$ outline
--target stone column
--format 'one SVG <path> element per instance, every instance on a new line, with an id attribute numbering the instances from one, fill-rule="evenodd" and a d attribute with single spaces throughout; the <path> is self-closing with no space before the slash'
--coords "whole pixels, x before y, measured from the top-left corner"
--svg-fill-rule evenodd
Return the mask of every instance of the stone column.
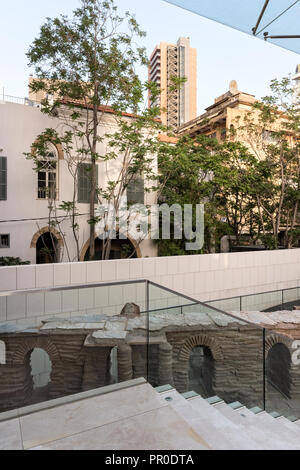
<path id="1" fill-rule="evenodd" d="M 118 354 L 117 352 L 118 360 L 118 376 L 119 382 L 122 382 L 133 379 L 132 357 L 132 350 L 130 345 L 128 344 L 122 344 L 118 346 Z"/>
<path id="2" fill-rule="evenodd" d="M 86 391 L 104 386 L 109 385 L 109 358 L 111 351 L 111 346 L 106 347 L 92 348 L 87 348 L 86 355 L 84 362 L 83 374 L 82 379 L 82 391 Z"/>
<path id="3" fill-rule="evenodd" d="M 172 346 L 167 342 L 166 342 L 159 345 L 159 360 L 158 375 L 159 385 L 164 385 L 168 384 L 173 385 L 173 375 L 172 366 L 173 362 L 172 357 Z"/>
<path id="4" fill-rule="evenodd" d="M 147 379 L 147 348 L 148 348 L 147 344 L 143 345 L 134 345 L 132 348 L 132 352 L 133 374 L 133 378 L 137 378 L 142 377 L 146 379 Z"/>

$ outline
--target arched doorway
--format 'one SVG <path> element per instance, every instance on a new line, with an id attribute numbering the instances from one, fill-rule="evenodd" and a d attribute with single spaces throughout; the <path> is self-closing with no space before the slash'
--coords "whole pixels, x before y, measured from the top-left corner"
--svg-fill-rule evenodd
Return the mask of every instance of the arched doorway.
<path id="1" fill-rule="evenodd" d="M 43 264 L 56 263 L 60 261 L 61 257 L 62 249 L 64 244 L 63 239 L 61 235 L 57 230 L 52 227 L 45 227 L 36 232 L 31 241 L 30 248 L 35 249 L 36 251 L 36 264 Z"/>
<path id="2" fill-rule="evenodd" d="M 46 386 L 50 383 L 51 379 L 52 364 L 49 356 L 47 352 L 40 348 L 34 348 L 30 355 L 30 359 L 31 373 L 33 380 L 33 388 L 36 389 L 41 388 Z"/>
<path id="3" fill-rule="evenodd" d="M 271 347 L 268 353 L 266 361 L 267 392 L 270 398 L 278 392 L 288 398 L 290 398 L 291 384 L 291 355 L 289 350 L 286 345 L 278 342 Z"/>
<path id="4" fill-rule="evenodd" d="M 111 249 L 109 259 L 120 259 L 133 258 L 137 258 L 139 250 L 134 247 L 134 246 L 128 238 L 122 239 L 116 238 L 118 239 L 111 240 Z M 103 241 L 97 237 L 95 240 L 95 255 L 94 260 L 102 260 Z M 89 243 L 88 241 L 83 249 L 81 259 L 82 257 L 82 261 L 89 261 Z"/>
<path id="5" fill-rule="evenodd" d="M 202 345 L 196 345 L 191 351 L 189 361 L 189 390 L 192 390 L 201 395 L 202 397 L 207 398 L 213 396 L 214 392 L 213 387 L 215 375 L 215 362 L 211 351 L 209 347 Z"/>
<path id="6" fill-rule="evenodd" d="M 36 264 L 44 264 L 57 263 L 59 260 L 59 256 L 58 252 L 59 250 L 59 246 L 58 241 L 54 234 L 50 232 L 46 232 L 41 234 L 37 241 L 36 246 Z"/>
<path id="7" fill-rule="evenodd" d="M 30 351 L 27 354 L 25 362 L 27 366 L 27 378 L 26 385 L 28 396 L 29 403 L 36 403 L 46 401 L 50 398 L 50 388 L 52 368 L 52 363 L 48 354 L 44 349 L 39 348 L 35 348 Z"/>

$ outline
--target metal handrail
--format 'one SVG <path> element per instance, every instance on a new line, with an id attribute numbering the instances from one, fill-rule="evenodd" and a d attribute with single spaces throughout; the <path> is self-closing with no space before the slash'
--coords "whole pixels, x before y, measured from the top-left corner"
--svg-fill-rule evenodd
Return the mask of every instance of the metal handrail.
<path id="1" fill-rule="evenodd" d="M 284 289 L 273 290 L 260 292 L 258 293 L 248 294 L 230 297 L 205 301 L 204 303 L 210 306 L 209 304 L 213 302 L 219 302 L 232 300 L 239 299 L 240 301 L 240 306 L 241 304 L 241 300 L 244 298 L 251 297 L 268 294 L 281 293 L 282 295 L 282 299 L 283 301 L 283 296 L 284 292 L 292 291 L 292 290 L 296 289 L 300 289 L 300 286 L 295 286 L 297 287 L 293 287 Z M 286 303 L 282 301 L 282 305 L 283 304 Z M 300 282 L 300 280 L 297 280 L 297 282 Z"/>
<path id="2" fill-rule="evenodd" d="M 25 98 L 2 94 L 1 96 L 0 94 L 0 100 L 5 102 L 9 102 L 11 103 L 24 105 L 29 106 L 37 107 L 41 107 L 41 103 L 37 101 L 30 99 L 26 97 Z"/>

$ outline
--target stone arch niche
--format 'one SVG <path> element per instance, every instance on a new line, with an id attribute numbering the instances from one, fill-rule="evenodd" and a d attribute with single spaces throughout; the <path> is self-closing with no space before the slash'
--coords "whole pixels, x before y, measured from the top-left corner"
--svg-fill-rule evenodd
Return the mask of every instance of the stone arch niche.
<path id="1" fill-rule="evenodd" d="M 271 401 L 277 397 L 279 398 L 283 396 L 287 398 L 291 398 L 291 392 L 292 382 L 291 373 L 292 365 L 291 354 L 289 348 L 289 342 L 283 338 L 272 336 L 266 339 L 266 357 L 265 361 L 266 373 L 267 401 Z"/>
<path id="2" fill-rule="evenodd" d="M 30 362 L 32 373 L 33 380 L 34 384 L 34 389 L 38 389 L 46 387 L 51 381 L 52 364 L 49 356 L 47 352 L 40 348 L 34 348 L 31 354 L 30 358 Z"/>
<path id="3" fill-rule="evenodd" d="M 29 403 L 36 403 L 46 401 L 50 399 L 51 380 L 52 368 L 52 363 L 48 354 L 44 349 L 39 347 L 31 349 L 25 356 L 25 368 L 26 372 L 25 376 L 24 387 L 26 391 L 26 396 Z M 46 361 L 49 364 L 45 364 Z"/>
<path id="4" fill-rule="evenodd" d="M 216 376 L 217 373 L 216 366 L 218 362 L 222 361 L 223 355 L 220 347 L 216 341 L 207 334 L 199 334 L 187 338 L 179 351 L 174 372 L 174 380 L 177 388 L 181 393 L 189 391 L 191 376 L 191 361 L 196 360 L 197 356 L 199 353 L 203 354 L 205 363 L 204 368 L 202 363 L 202 373 L 211 374 L 210 378 L 206 377 L 205 384 L 208 393 L 212 392 L 215 386 Z M 202 351 L 201 351 L 197 348 L 202 348 Z"/>
<path id="5" fill-rule="evenodd" d="M 201 345 L 196 345 L 192 350 L 190 354 L 189 365 L 189 390 L 192 390 L 196 392 L 204 398 L 210 397 L 214 395 L 215 366 L 215 361 L 211 351 L 209 347 Z"/>
<path id="6" fill-rule="evenodd" d="M 18 373 L 18 382 L 22 383 L 22 396 L 18 396 L 21 403 L 17 405 L 21 406 L 53 398 L 57 396 L 57 390 L 60 390 L 63 377 L 61 369 L 61 361 L 60 356 L 56 347 L 49 338 L 40 338 L 23 338 L 18 347 L 15 351 L 12 358 L 12 365 L 15 366 Z M 47 355 L 51 363 L 51 371 L 49 384 L 45 393 L 34 393 L 34 389 L 38 389 L 40 387 L 35 387 L 32 372 L 32 353 L 37 350 L 43 350 Z"/>

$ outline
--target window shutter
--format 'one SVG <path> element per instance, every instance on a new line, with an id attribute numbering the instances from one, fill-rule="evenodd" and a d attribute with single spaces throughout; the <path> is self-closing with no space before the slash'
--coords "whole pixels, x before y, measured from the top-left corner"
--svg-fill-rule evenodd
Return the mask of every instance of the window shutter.
<path id="1" fill-rule="evenodd" d="M 0 200 L 7 200 L 7 157 L 0 157 Z"/>
<path id="2" fill-rule="evenodd" d="M 144 204 L 144 180 L 142 176 L 140 176 L 133 178 L 130 182 L 127 187 L 127 200 L 128 204 Z"/>
<path id="3" fill-rule="evenodd" d="M 91 183 L 91 170 L 92 164 L 83 163 L 79 165 L 78 172 L 78 202 L 81 203 L 89 203 L 90 201 Z M 96 165 L 96 175 L 97 187 L 98 185 L 98 165 Z M 97 201 L 97 198 L 95 198 L 95 201 Z"/>

